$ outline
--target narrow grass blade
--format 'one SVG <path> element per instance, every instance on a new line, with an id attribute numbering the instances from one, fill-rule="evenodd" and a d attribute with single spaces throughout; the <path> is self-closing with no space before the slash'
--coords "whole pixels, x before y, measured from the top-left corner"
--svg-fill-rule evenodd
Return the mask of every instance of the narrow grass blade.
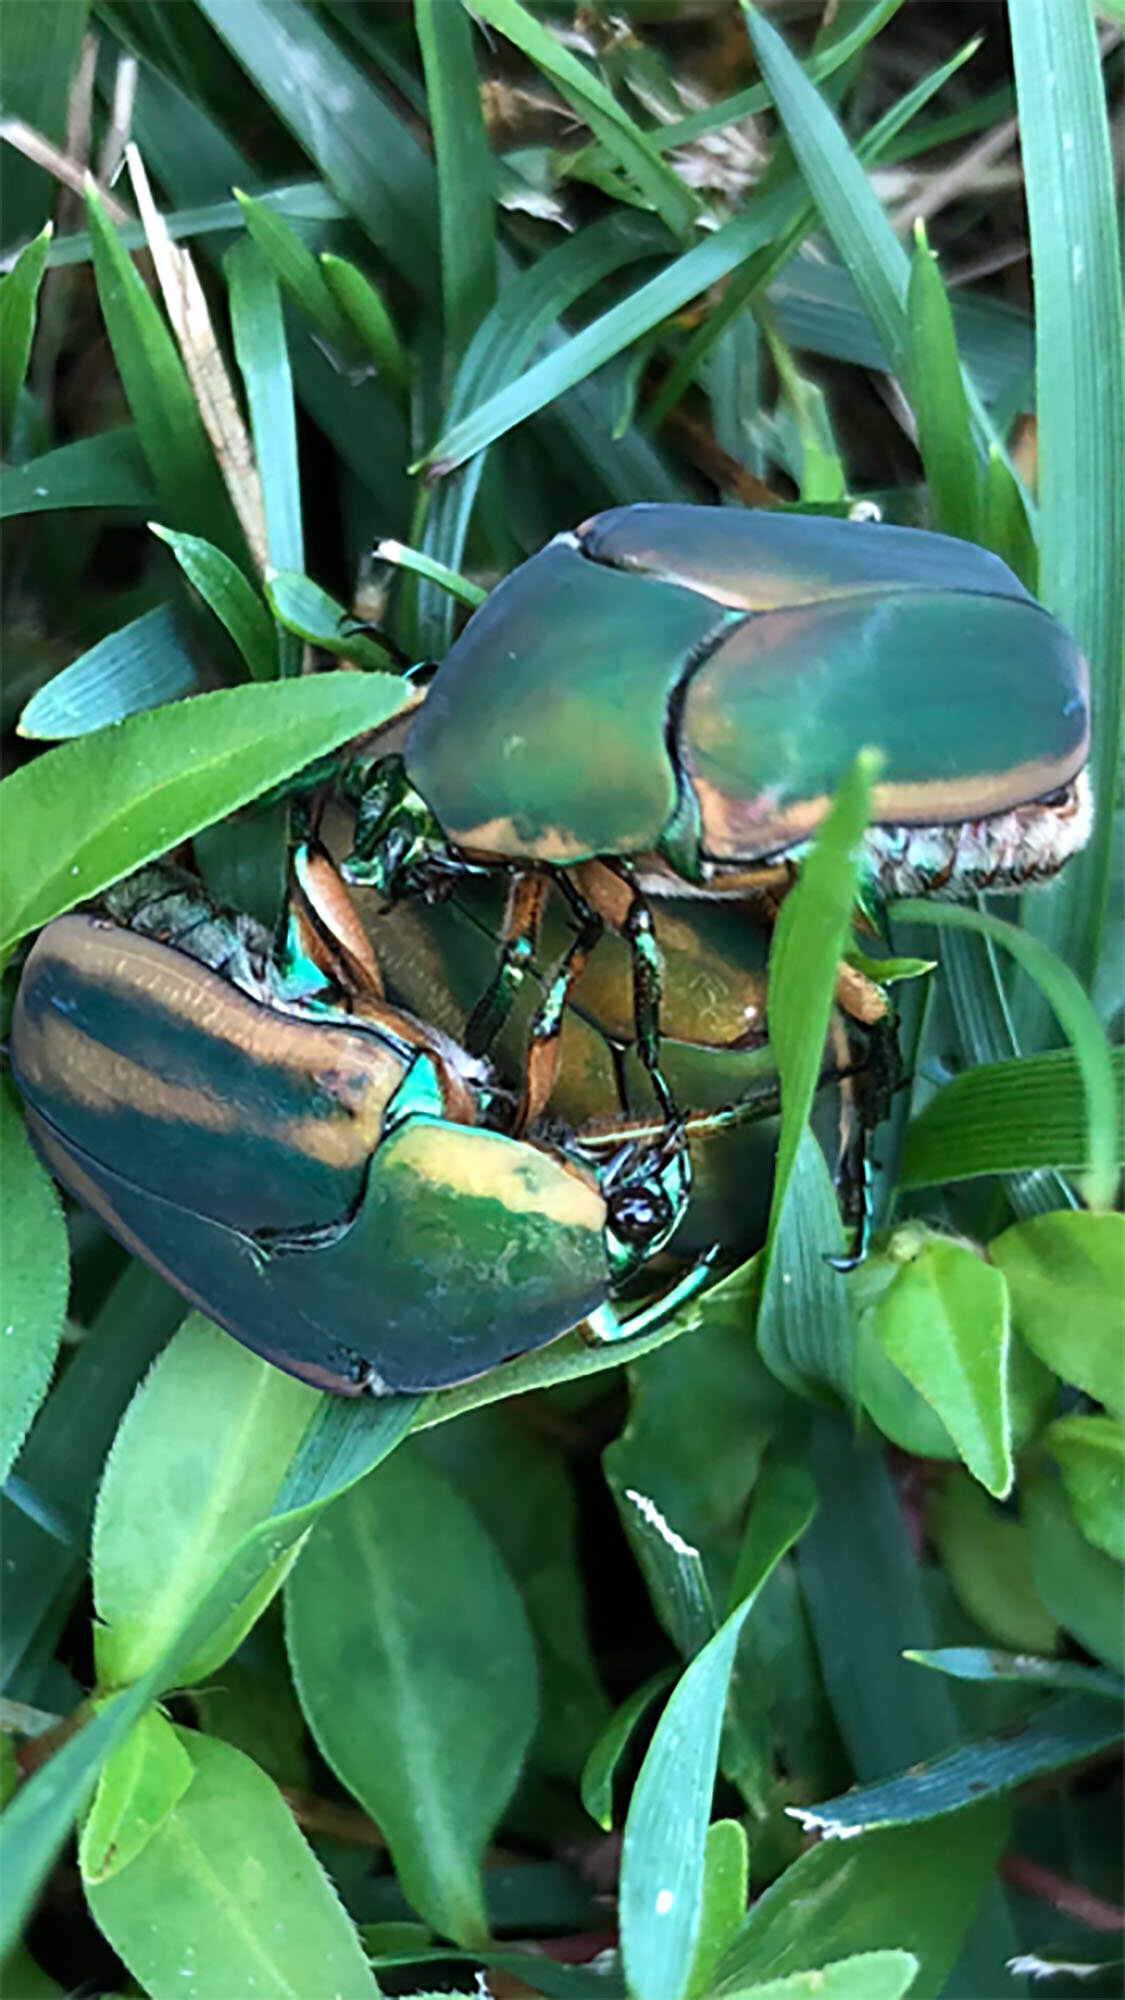
<path id="1" fill-rule="evenodd" d="M 922 922 L 976 933 L 1004 947 L 1036 984 L 1050 1004 L 1073 1049 L 1081 1069 L 1086 1099 L 1088 1123 L 1086 1194 L 1092 1206 L 1108 1206 L 1114 1199 L 1116 1136 L 1113 1066 L 1101 1022 L 1073 972 L 1038 940 L 1013 925 L 979 911 L 956 905 L 938 905 L 918 899 L 899 902 L 891 907 L 895 920 Z"/>
<path id="2" fill-rule="evenodd" d="M 398 400 L 403 398 L 408 384 L 408 363 L 392 319 L 377 289 L 356 265 L 340 257 L 325 252 L 319 260 L 326 284 L 363 347 L 375 363 L 381 378 Z"/>
<path id="3" fill-rule="evenodd" d="M 265 510 L 270 563 L 277 569 L 303 570 L 304 562 L 299 471 L 292 382 L 277 280 L 256 244 L 245 240 L 229 253 L 224 266 L 229 284 L 235 351 L 246 389 Z"/>
<path id="4" fill-rule="evenodd" d="M 107 431 L 60 447 L 22 465 L 0 469 L 0 520 L 25 515 L 88 508 L 136 509 L 150 514 L 158 500 L 136 429 L 130 426 Z"/>
<path id="5" fill-rule="evenodd" d="M 438 181 L 446 368 L 451 370 L 495 300 L 497 282 L 497 249 L 495 231 L 495 170 L 484 127 L 471 29 L 467 12 L 446 0 L 415 0 L 414 19 L 424 67 Z"/>
<path id="6" fill-rule="evenodd" d="M 41 687 L 22 711 L 17 725 L 18 733 L 29 738 L 62 739 L 84 735 L 190 693 L 196 682 L 195 665 L 181 637 L 171 606 L 164 603 L 99 641 Z"/>
<path id="7" fill-rule="evenodd" d="M 18 399 L 25 379 L 35 326 L 38 294 L 53 226 L 48 222 L 38 236 L 24 248 L 12 269 L 0 281 L 0 453 L 8 454 Z"/>
<path id="8" fill-rule="evenodd" d="M 918 443 L 929 490 L 934 528 L 967 540 L 979 540 L 982 522 L 978 496 L 980 474 L 950 308 L 936 259 L 929 247 L 923 222 L 915 224 L 915 245 L 907 291 L 908 383 L 918 428 Z"/>
<path id="9" fill-rule="evenodd" d="M 1065 1695 L 1025 1720 L 1018 1734 L 1007 1733 L 959 1747 L 928 1766 L 920 1766 L 878 1785 L 859 1788 L 840 1798 L 812 1808 L 789 1808 L 805 1827 L 819 1831 L 825 1838 L 839 1838 L 863 1830 L 899 1826 L 950 1813 L 988 1796 L 994 1796 L 1115 1747 L 1125 1734 L 1121 1720 L 1103 1702 L 1083 1695 Z"/>
<path id="10" fill-rule="evenodd" d="M 909 360 L 906 307 L 910 262 L 834 113 L 813 86 L 775 28 L 746 0 L 742 0 L 748 33 L 780 117 L 810 191 L 880 335 L 894 373 L 908 380 Z M 992 427 L 970 382 L 964 385 L 980 447 L 992 440 Z"/>
<path id="11" fill-rule="evenodd" d="M 230 532 L 219 537 L 226 542 L 236 535 L 232 514 L 182 363 L 162 317 L 105 214 L 101 201 L 91 187 L 87 193 L 87 210 L 93 245 L 94 268 L 103 316 L 139 440 L 169 522 L 216 536 L 216 524 L 230 523 Z"/>
<path id="12" fill-rule="evenodd" d="M 908 1126 L 899 1184 L 904 1189 L 931 1186 L 988 1174 L 1009 1174 L 1043 1168 L 1080 1170 L 1087 1158 L 1088 1122 L 1082 1071 L 1074 1050 L 1067 1048 L 1039 1056 L 970 1068 L 944 1086 Z M 1125 1048 L 1112 1050 L 1116 1122 L 1115 1165 L 1125 1167 Z"/>
<path id="13" fill-rule="evenodd" d="M 726 1692 L 739 1635 L 774 1567 L 807 1529 L 816 1505 L 808 1474 L 794 1462 L 778 1461 L 764 1472 L 756 1492 L 746 1537 L 752 1551 L 742 1572 L 746 1595 L 683 1674 L 662 1714 L 633 1795 L 625 1828 L 620 1895 L 622 1945 L 630 1993 L 638 2000 L 682 2000 L 689 1983 L 702 1911 L 704 1861 Z"/>
<path id="14" fill-rule="evenodd" d="M 1086 1 L 1010 0 L 1009 15 L 1019 106 L 1036 309 L 1041 588 L 1044 603 L 1071 629 L 1090 662 L 1092 674 L 1095 825 L 1090 847 L 1069 866 L 1066 881 L 1043 899 L 1028 896 L 1026 922 L 1066 957 L 1087 985 L 1094 975 L 1105 916 L 1120 735 L 1122 673 L 1125 666 L 1125 483 L 1120 472 L 1125 432 L 1125 334 L 1113 164 L 1093 11 Z"/>
<path id="15" fill-rule="evenodd" d="M 278 659 L 276 636 L 264 604 L 242 571 L 220 550 L 202 538 L 181 534 L 150 522 L 151 531 L 170 547 L 185 576 L 230 634 L 253 679 L 269 680 L 277 677 Z"/>
<path id="16" fill-rule="evenodd" d="M 432 166 L 406 125 L 310 9 L 288 0 L 210 0 L 198 0 L 201 9 L 249 77 L 318 168 L 324 180 L 410 287 L 429 302 L 438 298 L 435 180 Z"/>
<path id="17" fill-rule="evenodd" d="M 281 285 L 301 308 L 324 339 L 344 353 L 352 346 L 351 329 L 326 281 L 317 259 L 298 234 L 276 209 L 236 188 L 234 192 L 249 234 Z"/>
<path id="18" fill-rule="evenodd" d="M 700 211 L 697 197 L 661 158 L 657 149 L 596 76 L 584 67 L 518 0 L 472 0 L 472 12 L 477 18 L 507 37 L 533 64 L 549 77 L 578 115 L 600 141 L 609 157 L 621 168 L 673 233 L 680 236 L 690 228 Z"/>

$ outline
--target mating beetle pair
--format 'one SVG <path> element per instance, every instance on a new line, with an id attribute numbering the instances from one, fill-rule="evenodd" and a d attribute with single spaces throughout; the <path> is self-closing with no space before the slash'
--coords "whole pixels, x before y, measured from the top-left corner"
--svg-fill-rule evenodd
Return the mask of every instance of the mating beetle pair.
<path id="1" fill-rule="evenodd" d="M 602 1333 L 621 1331 L 605 1310 L 609 1295 L 669 1241 L 688 1201 L 686 1157 L 661 1068 L 659 967 L 646 891 L 742 894 L 785 879 L 857 749 L 873 743 L 886 754 L 867 854 L 877 887 L 937 891 L 1009 885 L 1052 873 L 1086 836 L 1088 705 L 1084 664 L 1070 640 L 995 558 L 941 536 L 826 520 L 662 507 L 618 510 L 555 542 L 510 577 L 473 618 L 429 687 L 399 753 L 383 738 L 349 776 L 360 817 L 350 871 L 392 897 L 499 870 L 516 878 L 499 966 L 465 1031 L 474 1052 L 494 1039 L 532 956 L 548 878 L 562 887 L 579 929 L 536 1015 L 518 1134 L 552 1101 L 559 1032 L 601 926 L 619 928 L 633 951 L 636 1048 L 650 1072 L 665 1136 L 648 1149 L 617 1148 L 599 1168 L 587 1154 L 489 1129 L 491 1085 L 437 1035 L 372 995 L 318 1015 L 298 1011 L 239 932 L 186 907 L 158 919 L 167 944 L 88 918 L 62 919 L 44 934 L 27 965 L 12 1037 L 13 1065 L 47 1163 L 136 1251 L 250 1345 L 309 1380 L 342 1390 L 427 1388 L 472 1377 L 600 1312 Z"/>

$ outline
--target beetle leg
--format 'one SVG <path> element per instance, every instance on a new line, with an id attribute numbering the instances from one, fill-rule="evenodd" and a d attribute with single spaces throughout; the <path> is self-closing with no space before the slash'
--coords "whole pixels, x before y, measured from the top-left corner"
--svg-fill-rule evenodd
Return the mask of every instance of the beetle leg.
<path id="1" fill-rule="evenodd" d="M 470 1017 L 464 1033 L 464 1045 L 470 1054 L 478 1056 L 486 1053 L 507 1019 L 516 994 L 533 957 L 548 886 L 548 877 L 535 871 L 520 871 L 513 876 L 505 916 L 500 953 L 492 980 Z"/>
<path id="2" fill-rule="evenodd" d="M 591 1313 L 578 1329 L 583 1342 L 592 1346 L 614 1343 L 641 1337 L 656 1330 L 670 1320 L 678 1309 L 701 1292 L 710 1279 L 719 1251 L 713 1248 L 702 1255 L 665 1293 L 637 1312 L 621 1318 L 610 1304 L 604 1304 Z"/>
<path id="3" fill-rule="evenodd" d="M 549 985 L 531 1023 L 525 1068 L 524 1089 L 515 1127 L 517 1137 L 543 1113 L 552 1094 L 558 1073 L 562 1024 L 568 1000 L 604 930 L 603 920 L 596 912 L 588 911 L 580 920 L 580 927 Z"/>
<path id="4" fill-rule="evenodd" d="M 675 1104 L 660 1069 L 660 1039 L 659 1020 L 662 991 L 662 967 L 651 916 L 646 900 L 623 865 L 596 861 L 580 865 L 559 879 L 573 903 L 579 898 L 628 943 L 632 957 L 634 1023 L 637 1049 L 664 1117 L 671 1124 L 677 1117 Z"/>

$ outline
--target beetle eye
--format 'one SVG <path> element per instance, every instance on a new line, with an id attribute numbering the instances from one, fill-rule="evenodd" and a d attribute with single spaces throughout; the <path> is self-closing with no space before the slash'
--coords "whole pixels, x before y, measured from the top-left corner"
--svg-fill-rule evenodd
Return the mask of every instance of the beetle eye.
<path id="1" fill-rule="evenodd" d="M 610 1197 L 608 1205 L 609 1220 L 616 1235 L 625 1242 L 640 1246 L 669 1229 L 673 1220 L 671 1204 L 662 1190 L 633 1187 L 624 1189 Z"/>
<path id="2" fill-rule="evenodd" d="M 1071 800 L 1073 788 L 1069 785 L 1064 785 L 1053 790 L 1036 801 L 1037 805 L 1053 809 L 1065 807 Z"/>

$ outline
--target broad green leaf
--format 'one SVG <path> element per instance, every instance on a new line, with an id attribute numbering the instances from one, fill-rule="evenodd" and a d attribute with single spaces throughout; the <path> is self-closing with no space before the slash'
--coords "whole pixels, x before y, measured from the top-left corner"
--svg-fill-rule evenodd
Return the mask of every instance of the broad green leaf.
<path id="1" fill-rule="evenodd" d="M 1118 1673 L 1125 1673 L 1125 1622 L 1122 1617 L 1125 1576 L 1122 1564 L 1092 1545 L 1082 1533 L 1058 1481 L 1045 1475 L 1030 1482 L 1022 1495 L 1035 1588 L 1050 1614 L 1090 1652 Z"/>
<path id="2" fill-rule="evenodd" d="M 871 1312 L 872 1326 L 887 1355 L 939 1415 L 973 1476 L 998 1498 L 1005 1498 L 1012 1486 L 1011 1423 L 1008 1394 L 1009 1321 L 1007 1289 L 1003 1276 L 965 1244 L 935 1235 L 918 1242 L 916 1232 L 901 1231 L 888 1246 L 888 1255 L 897 1262 L 896 1244 L 906 1239 L 905 1260 Z"/>
<path id="3" fill-rule="evenodd" d="M 0 467 L 0 519 L 40 513 L 99 507 L 131 509 L 151 513 L 158 500 L 136 429 L 125 426 L 67 444 L 17 467 Z"/>
<path id="4" fill-rule="evenodd" d="M 386 650 L 368 635 L 352 628 L 354 624 L 345 608 L 308 577 L 293 571 L 280 570 L 268 574 L 265 583 L 266 598 L 276 618 L 287 630 L 327 651 L 350 660 L 367 670 L 385 670 L 390 662 Z"/>
<path id="5" fill-rule="evenodd" d="M 910 899 L 894 903 L 889 910 L 894 921 L 931 923 L 943 928 L 972 932 L 1004 948 L 1039 987 L 1074 1049 L 1082 1074 L 1088 1121 L 1086 1192 L 1091 1206 L 1106 1206 L 1112 1201 L 1117 1178 L 1114 1166 L 1115 1136 L 1114 1076 L 1109 1050 L 1100 1019 L 1071 969 L 1029 933 L 975 908 Z"/>
<path id="6" fill-rule="evenodd" d="M 346 355 L 354 346 L 351 328 L 341 311 L 317 259 L 300 236 L 276 209 L 236 188 L 234 193 L 250 236 L 283 288 L 301 307 L 323 338 Z"/>
<path id="7" fill-rule="evenodd" d="M 979 466 L 949 303 L 935 257 L 929 249 L 923 222 L 917 223 L 906 300 L 908 365 L 907 381 L 918 430 L 918 445 L 929 490 L 934 528 L 970 541 L 980 540 Z"/>
<path id="8" fill-rule="evenodd" d="M 136 1858 L 190 1785 L 194 1776 L 194 1766 L 175 1729 L 155 1708 L 146 1713 L 103 1767 L 92 1807 L 83 1827 L 79 1845 L 79 1860 L 83 1879 L 88 1887 L 103 1882 Z"/>
<path id="9" fill-rule="evenodd" d="M 616 1773 L 636 1728 L 657 1698 L 669 1688 L 675 1677 L 675 1670 L 670 1668 L 656 1673 L 638 1687 L 622 1704 L 612 1717 L 591 1751 L 582 1774 L 581 1787 L 582 1803 L 589 1814 L 607 1833 L 613 1826 L 613 1786 Z"/>
<path id="10" fill-rule="evenodd" d="M 469 1946 L 482 1944 L 488 1931 L 480 1884 L 482 1853 L 513 1791 L 536 1722 L 537 1696 L 534 1645 L 519 1596 L 489 1536 L 455 1491 L 415 1453 L 399 1455 L 324 1515 L 286 1589 L 287 1629 L 296 1687 L 316 1742 L 329 1765 L 386 1834 L 405 1896 L 436 1930 Z"/>
<path id="11" fill-rule="evenodd" d="M 958 1679 L 970 1681 L 1005 1681 L 1051 1692 L 1060 1689 L 1073 1689 L 1103 1695 L 1109 1700 L 1120 1703 L 1125 1686 L 1120 1676 L 1071 1659 L 1047 1659 L 1028 1654 L 1014 1654 L 995 1649 L 971 1647 L 950 1647 L 925 1651 L 910 1651 L 905 1655 L 910 1660 Z"/>
<path id="12" fill-rule="evenodd" d="M 1008 10 L 1018 100 L 1035 296 L 1040 573 L 1043 601 L 1071 630 L 1092 665 L 1094 822 L 1091 844 L 1068 868 L 1064 882 L 1025 905 L 1029 926 L 1050 940 L 1088 985 L 1095 969 L 1106 909 L 1120 734 L 1122 666 L 1125 659 L 1125 485 L 1121 477 L 1121 439 L 1125 432 L 1125 335 L 1114 167 L 1095 21 L 1090 5 L 1059 5 L 1056 0 L 1011 0 Z"/>
<path id="13" fill-rule="evenodd" d="M 829 1839 L 908 1824 L 957 1812 L 984 1798 L 1001 1794 L 1109 1749 L 1122 1740 L 1125 1727 L 1107 1703 L 1085 1695 L 1068 1693 L 1024 1719 L 1018 1731 L 1008 1730 L 984 1740 L 961 1745 L 929 1765 L 918 1765 L 898 1777 L 853 1790 L 840 1798 L 813 1807 L 788 1809 L 803 1825 Z"/>
<path id="14" fill-rule="evenodd" d="M 254 680 L 276 679 L 278 663 L 276 637 L 266 608 L 243 572 L 220 550 L 207 541 L 150 523 L 151 531 L 171 549 L 184 574 L 228 632 Z"/>
<path id="15" fill-rule="evenodd" d="M 1073 1514 L 1088 1541 L 1121 1563 L 1125 1558 L 1125 1426 L 1112 1418 L 1100 1415 L 1073 1415 L 1056 1420 L 1043 1434 L 1042 1443 L 1058 1463 Z"/>
<path id="16" fill-rule="evenodd" d="M 991 1803 L 960 1813 L 955 1820 L 915 1824 L 846 1841 L 820 1841 L 787 1870 L 756 1900 L 740 1935 L 722 1961 L 713 1991 L 714 2000 L 730 2000 L 750 1985 L 821 1967 L 844 1957 L 885 1948 L 889 1939 L 918 1959 L 920 1968 L 910 2000 L 939 2000 L 1006 1843 L 1009 1815 L 1002 1804 Z"/>
<path id="17" fill-rule="evenodd" d="M 329 253 L 322 253 L 320 264 L 329 291 L 377 368 L 381 378 L 396 397 L 404 395 L 408 382 L 408 363 L 392 319 L 381 296 L 372 283 L 354 263 Z"/>
<path id="18" fill-rule="evenodd" d="M 224 690 L 163 707 L 51 750 L 2 781 L 0 791 L 0 949 L 105 887 L 390 716 L 402 702 L 402 684 L 384 676 L 332 673 L 291 682 Z"/>
<path id="19" fill-rule="evenodd" d="M 0 1283 L 0 1324 L 3 1394 L 0 1404 L 0 1479 L 6 1479 L 49 1384 L 66 1311 L 68 1283 L 68 1242 L 62 1210 L 55 1188 L 33 1152 L 9 1089 L 0 1090 Z"/>
<path id="20" fill-rule="evenodd" d="M 188 694 L 195 684 L 195 665 L 179 631 L 171 606 L 164 603 L 103 638 L 42 686 L 22 711 L 17 725 L 18 733 L 28 738 L 63 739 L 84 735 Z"/>
<path id="21" fill-rule="evenodd" d="M 874 1311 L 861 1312 L 858 1331 L 857 1396 L 883 1435 L 914 1457 L 957 1460 L 961 1455 L 953 1438 L 938 1414 L 888 1356 L 877 1335 Z M 1013 1449 L 1017 1451 L 1034 1438 L 1049 1417 L 1057 1395 L 1057 1378 L 1035 1357 L 1020 1338 L 1014 1334 L 1009 1338 L 1006 1392 Z M 878 1261 L 871 1258 L 861 1272 Z M 853 1297 L 859 1288 L 853 1278 Z"/>
<path id="22" fill-rule="evenodd" d="M 469 17 L 459 5 L 448 5 L 446 0 L 415 0 L 414 21 L 423 63 L 438 182 L 446 366 L 455 365 L 495 300 L 497 285 L 497 250 L 495 232 L 495 171 L 481 111 L 481 96 Z"/>
<path id="23" fill-rule="evenodd" d="M 1119 1416 L 1125 1415 L 1125 1358 L 1121 1335 L 1121 1304 L 1125 1291 L 1125 1217 L 1054 1212 L 1018 1223 L 993 1240 L 988 1254 L 1008 1282 L 1013 1323 L 1032 1350 L 1065 1381 L 1071 1382 Z"/>
<path id="24" fill-rule="evenodd" d="M 1086 1159 L 1088 1127 L 1082 1073 L 1073 1049 L 1062 1049 L 1037 1056 L 970 1067 L 940 1089 L 907 1128 L 900 1187 L 923 1187 L 993 1173 L 1012 1173 L 1046 1167 L 1079 1169 Z M 1116 1114 L 1115 1152 L 1117 1165 L 1125 1165 L 1125 1048 L 1111 1050 Z"/>
<path id="25" fill-rule="evenodd" d="M 222 1572 L 241 1539 L 268 1515 L 293 1454 L 317 1406 L 318 1393 L 264 1361 L 197 1314 L 190 1316 L 141 1385 L 119 1428 L 98 1495 L 92 1549 L 93 1588 L 98 1619 L 94 1646 L 101 1684 L 115 1687 L 137 1679 L 166 1651 L 200 1595 Z M 184 1680 L 205 1679 L 236 1646 L 264 1601 L 258 1597 L 212 1637 L 203 1657 L 182 1662 Z M 275 1590 L 281 1577 L 268 1571 L 263 1583 Z"/>
<path id="26" fill-rule="evenodd" d="M 36 321 L 38 294 L 54 225 L 48 221 L 37 236 L 23 248 L 11 270 L 0 280 L 0 455 L 8 455 L 18 400 L 26 375 Z"/>
<path id="27" fill-rule="evenodd" d="M 117 366 L 148 467 L 168 521 L 196 532 L 202 531 L 233 551 L 239 547 L 239 534 L 180 356 L 159 310 L 106 215 L 101 201 L 91 184 L 86 201 L 100 305 Z"/>
<path id="28" fill-rule="evenodd" d="M 748 1553 L 742 1572 L 746 1594 L 682 1675 L 662 1714 L 634 1790 L 625 1827 L 620 1892 L 622 1948 L 629 1989 L 637 2000 L 679 2000 L 687 1994 L 702 1918 L 707 1834 L 728 1683 L 740 1633 L 774 1567 L 806 1530 L 816 1506 L 810 1482 L 799 1464 L 778 1460 L 765 1474 L 756 1492 L 747 1532 Z"/>
<path id="29" fill-rule="evenodd" d="M 827 1964 L 813 1971 L 793 1973 L 783 1978 L 731 1991 L 730 2000 L 901 2000 L 910 1990 L 919 1966 L 917 1958 L 905 1951 L 887 1950 L 859 1954 Z"/>
<path id="30" fill-rule="evenodd" d="M 686 232 L 698 216 L 698 200 L 595 74 L 587 68 L 517 0 L 472 0 L 473 16 L 511 40 L 553 83 L 613 159 L 633 181 L 645 199 L 676 235 Z"/>
<path id="31" fill-rule="evenodd" d="M 279 1563 L 325 1505 L 392 1451 L 417 1414 L 417 1399 L 401 1397 L 382 1404 L 358 1406 L 338 1398 L 322 1398 L 292 1460 L 270 1516 L 242 1537 L 223 1570 L 189 1609 L 186 1622 L 154 1665 L 125 1691 L 110 1698 L 23 1787 L 0 1821 L 0 1868 L 6 1888 L 0 1928 L 0 1956 L 9 1949 L 26 1916 L 37 1889 L 90 1794 L 101 1767 L 160 1693 L 177 1681 L 180 1663 L 202 1654 L 217 1631 L 232 1620 L 271 1567 Z"/>
<path id="32" fill-rule="evenodd" d="M 274 568 L 301 571 L 304 565 L 301 501 L 293 386 L 277 279 L 256 243 L 244 239 L 229 252 L 223 266 L 228 282 L 235 351 L 245 387 L 265 514 L 269 561 Z"/>
<path id="33" fill-rule="evenodd" d="M 1044 1656 L 1054 1651 L 1059 1640 L 1054 1616 L 1045 1608 L 1033 1581 L 1031 1544 L 1025 1523 L 997 1510 L 979 1487 L 958 1473 L 947 1479 L 927 1510 L 927 1525 L 946 1566 L 953 1589 L 975 1621 L 1002 1645 Z"/>
<path id="34" fill-rule="evenodd" d="M 130 1260 L 108 1293 L 40 1411 L 22 1449 L 18 1469 L 0 1505 L 8 1579 L 0 1604 L 0 1652 L 3 1656 L 5 1692 L 33 1692 L 40 1664 L 52 1655 L 59 1631 L 87 1577 L 87 1550 L 96 1493 L 106 1453 L 137 1382 L 187 1312 L 184 1302 L 152 1272 Z M 21 1489 L 26 1489 L 29 1505 L 16 1507 Z"/>
<path id="35" fill-rule="evenodd" d="M 276 1788 L 251 1762 L 229 1746 L 184 1729 L 175 1734 L 194 1767 L 192 1781 L 134 1860 L 98 1884 L 86 1883 L 92 1915 L 116 1951 L 153 2000 L 216 2000 L 261 2000 L 261 1996 L 338 1996 L 338 2000 L 373 2000 L 379 1990 L 347 1914 Z"/>
<path id="36" fill-rule="evenodd" d="M 749 1851 L 745 1830 L 738 1820 L 725 1819 L 714 1822 L 707 1828 L 699 1931 L 687 1991 L 690 2000 L 706 2000 L 715 1968 L 743 1922 L 748 1902 Z"/>

